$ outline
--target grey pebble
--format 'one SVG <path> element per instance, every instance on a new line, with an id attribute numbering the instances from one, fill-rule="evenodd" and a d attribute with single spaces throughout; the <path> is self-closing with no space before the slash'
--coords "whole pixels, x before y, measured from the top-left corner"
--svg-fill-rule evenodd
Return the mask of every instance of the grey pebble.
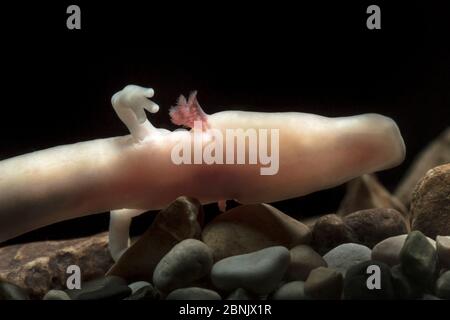
<path id="1" fill-rule="evenodd" d="M 28 300 L 30 299 L 28 293 L 23 289 L 11 283 L 5 282 L 0 282 L 0 300 Z"/>
<path id="2" fill-rule="evenodd" d="M 250 253 L 241 255 L 232 256 L 221 260 L 214 265 L 211 272 L 211 278 L 214 285 L 218 288 L 225 291 L 231 291 L 240 288 L 244 288 L 255 294 L 265 294 L 269 293 L 275 289 L 281 281 L 289 265 L 290 259 L 290 255 L 289 250 L 281 246 L 274 246 Z"/>
<path id="3" fill-rule="evenodd" d="M 195 287 L 185 288 L 177 289 L 168 294 L 166 298 L 168 300 L 221 300 L 220 296 L 217 292 L 207 289 Z"/>
<path id="4" fill-rule="evenodd" d="M 358 244 L 354 243 L 345 243 L 334 248 L 324 255 L 323 258 L 327 263 L 329 268 L 332 268 L 340 272 L 345 276 L 346 271 L 353 266 L 365 261 L 371 260 L 371 249 L 363 245 Z"/>
<path id="5" fill-rule="evenodd" d="M 213 255 L 211 249 L 204 243 L 195 239 L 186 239 L 174 246 L 161 260 L 156 267 L 153 276 L 153 282 L 156 288 L 163 292 L 170 292 L 176 289 L 185 287 L 202 278 L 208 275 L 211 269 L 213 262 Z"/>
<path id="6" fill-rule="evenodd" d="M 306 300 L 307 298 L 304 290 L 305 282 L 303 281 L 293 281 L 284 284 L 274 292 L 271 298 L 274 300 Z"/>

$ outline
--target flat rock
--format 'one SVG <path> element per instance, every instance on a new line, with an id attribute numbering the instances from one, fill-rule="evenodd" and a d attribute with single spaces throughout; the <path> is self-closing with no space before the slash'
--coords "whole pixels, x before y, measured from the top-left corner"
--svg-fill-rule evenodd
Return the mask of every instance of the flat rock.
<path id="1" fill-rule="evenodd" d="M 396 189 L 394 194 L 408 207 L 411 201 L 413 191 L 419 180 L 423 178 L 427 171 L 435 167 L 443 164 L 450 163 L 450 127 L 448 127 L 415 158 L 413 163 L 404 176 Z"/>
<path id="2" fill-rule="evenodd" d="M 450 271 L 447 271 L 441 275 L 438 279 L 436 283 L 436 296 L 442 299 L 450 299 Z"/>
<path id="3" fill-rule="evenodd" d="M 166 298 L 168 300 L 221 300 L 220 295 L 216 292 L 212 290 L 202 288 L 194 287 L 185 288 L 177 289 L 168 294 Z"/>
<path id="4" fill-rule="evenodd" d="M 219 261 L 213 267 L 211 273 L 211 278 L 214 285 L 218 288 L 225 291 L 231 291 L 240 288 L 244 288 L 255 294 L 267 294 L 274 290 L 281 281 L 289 265 L 290 259 L 289 251 L 284 247 L 278 246 L 270 247 L 254 252 L 246 254 L 229 257 Z"/>
<path id="5" fill-rule="evenodd" d="M 342 290 L 343 284 L 343 278 L 342 274 L 333 269 L 322 267 L 320 267 L 313 270 L 309 275 L 304 285 L 304 292 L 307 297 L 312 299 L 325 300 L 337 300 L 341 299 Z"/>
<path id="6" fill-rule="evenodd" d="M 286 279 L 291 281 L 296 280 L 300 280 L 305 281 L 312 270 L 319 267 L 327 267 L 327 264 L 323 258 L 315 251 L 310 247 L 306 245 L 300 245 L 295 247 L 290 250 L 290 264 L 285 277 Z"/>
<path id="7" fill-rule="evenodd" d="M 412 229 L 420 231 L 429 237 L 434 239 L 439 235 L 446 236 L 450 234 L 450 163 L 433 168 L 428 171 L 424 177 L 419 181 L 414 190 L 411 203 L 412 225 Z"/>
<path id="8" fill-rule="evenodd" d="M 397 210 L 388 208 L 376 208 L 372 209 L 368 209 L 355 212 L 348 215 L 343 219 L 345 224 L 352 229 L 357 238 L 357 242 L 371 248 L 384 239 L 394 236 L 404 234 L 409 232 L 409 227 L 404 217 Z"/>
<path id="9" fill-rule="evenodd" d="M 423 287 L 428 287 L 431 283 L 436 273 L 437 263 L 437 256 L 436 249 L 430 243 L 425 235 L 418 231 L 412 231 L 407 237 L 400 253 L 400 260 L 403 272 L 405 274 Z"/>
<path id="10" fill-rule="evenodd" d="M 367 247 L 363 245 L 352 243 L 347 243 L 339 246 L 333 249 L 323 256 L 324 261 L 325 260 L 329 267 L 334 269 L 345 275 L 347 270 L 351 267 L 360 263 L 371 259 L 371 250 Z"/>
<path id="11" fill-rule="evenodd" d="M 209 274 L 213 264 L 213 255 L 211 250 L 207 245 L 200 241 L 195 239 L 186 239 L 174 246 L 161 260 L 156 267 L 153 276 L 153 282 L 157 289 L 163 292 L 169 292 L 179 288 L 186 287 Z"/>
<path id="12" fill-rule="evenodd" d="M 12 245 L 0 248 L 0 281 L 6 281 L 15 284 L 20 287 L 25 288 L 33 299 L 41 299 L 50 289 L 65 289 L 68 274 L 66 273 L 68 265 L 76 265 L 80 267 L 82 279 L 87 281 L 104 275 L 106 271 L 110 268 L 113 262 L 108 250 L 108 233 L 101 233 L 96 235 L 92 236 L 69 240 L 49 241 L 42 241 L 23 244 Z"/>
<path id="13" fill-rule="evenodd" d="M 344 243 L 349 243 L 356 242 L 357 240 L 356 236 L 352 229 L 345 224 L 342 218 L 334 214 L 329 214 L 324 216 L 317 220 L 314 226 L 312 233 L 312 247 L 320 254 L 324 254 L 330 250 Z"/>
<path id="14" fill-rule="evenodd" d="M 152 281 L 154 270 L 159 262 L 176 244 L 185 239 L 192 238 L 199 238 L 201 230 L 200 221 L 203 217 L 203 213 L 201 205 L 196 199 L 182 196 L 178 198 L 167 207 L 159 212 L 150 228 L 129 248 L 124 253 L 108 272 L 108 275 L 115 275 L 123 277 L 129 282 L 142 281 Z"/>
<path id="15" fill-rule="evenodd" d="M 307 300 L 304 287 L 305 287 L 305 282 L 303 281 L 294 281 L 283 284 L 280 288 L 279 288 L 275 291 L 271 297 L 274 300 Z"/>
<path id="16" fill-rule="evenodd" d="M 366 209 L 379 208 L 392 208 L 398 211 L 406 218 L 408 217 L 408 211 L 404 204 L 387 190 L 378 180 L 374 174 L 366 174 L 354 179 L 347 183 L 347 188 L 346 193 L 338 209 L 337 214 L 343 217 L 354 212 Z"/>
<path id="17" fill-rule="evenodd" d="M 441 267 L 446 269 L 450 269 L 450 236 L 437 236 L 436 241 L 437 252 L 439 263 Z"/>
<path id="18" fill-rule="evenodd" d="M 400 253 L 403 246 L 407 237 L 407 233 L 403 235 L 400 235 L 388 238 L 382 241 L 375 245 L 372 251 L 371 259 L 374 260 L 383 262 L 390 266 L 394 266 L 400 264 Z M 430 243 L 435 247 L 436 247 L 435 241 L 429 238 L 427 238 Z"/>
<path id="19" fill-rule="evenodd" d="M 395 293 L 391 278 L 391 273 L 389 267 L 384 263 L 371 260 L 373 261 L 366 261 L 353 266 L 347 271 L 344 283 L 344 299 L 349 300 L 390 300 L 395 298 Z M 369 289 L 368 284 L 369 280 L 371 285 L 375 284 L 368 278 L 375 273 L 368 268 L 371 266 L 377 266 L 379 269 L 379 288 Z M 371 271 L 369 274 L 367 270 Z"/>
<path id="20" fill-rule="evenodd" d="M 11 283 L 5 282 L 0 282 L 0 300 L 29 300 L 29 296 L 26 290 L 15 285 Z"/>
<path id="21" fill-rule="evenodd" d="M 205 228 L 202 233 L 202 239 L 214 252 L 215 261 L 231 256 L 249 253 L 265 248 L 273 246 L 282 246 L 290 248 L 300 244 L 306 244 L 310 242 L 311 236 L 311 232 L 307 226 L 285 214 L 272 206 L 265 204 L 250 204 L 236 207 L 218 216 L 210 223 Z"/>
<path id="22" fill-rule="evenodd" d="M 44 297 L 43 296 L 43 300 L 71 300 L 70 296 L 64 291 L 62 290 L 57 290 L 53 289 L 46 293 Z"/>
<path id="23" fill-rule="evenodd" d="M 120 300 L 127 297 L 131 294 L 131 289 L 127 285 L 126 281 L 120 277 L 114 276 L 107 276 L 86 282 L 82 282 L 81 289 L 71 289 L 73 290 L 66 289 L 65 291 L 69 296 L 73 300 Z"/>

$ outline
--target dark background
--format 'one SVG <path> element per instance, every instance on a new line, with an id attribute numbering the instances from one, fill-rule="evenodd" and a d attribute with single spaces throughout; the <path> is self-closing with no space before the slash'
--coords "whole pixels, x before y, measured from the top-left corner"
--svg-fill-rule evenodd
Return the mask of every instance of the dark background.
<path id="1" fill-rule="evenodd" d="M 375 111 L 394 118 L 402 131 L 407 147 L 407 159 L 400 167 L 377 174 L 388 189 L 393 190 L 417 153 L 450 123 L 450 63 L 448 45 L 448 10 L 431 1 L 386 3 L 381 1 L 340 3 L 318 1 L 292 4 L 273 2 L 266 4 L 259 2 L 216 2 L 212 4 L 164 2 L 164 6 L 151 1 L 124 1 L 119 4 L 89 1 L 22 3 L 2 7 L 1 86 L 2 101 L 0 121 L 0 160 L 21 154 L 57 145 L 98 138 L 127 134 L 126 128 L 116 116 L 110 104 L 110 97 L 128 83 L 153 87 L 156 93 L 154 100 L 163 108 L 150 118 L 154 125 L 172 129 L 167 112 L 180 93 L 186 94 L 197 88 L 200 103 L 208 114 L 227 109 L 312 112 L 328 116 L 343 116 Z M 63 238 L 90 234 L 107 228 L 108 216 L 103 214 L 61 223 L 38 230 L 8 242 Z M 344 193 L 344 186 L 300 198 L 274 204 L 285 212 L 297 217 L 334 212 Z M 66 30 L 66 7 L 71 4 L 81 5 L 82 30 Z M 367 30 L 366 25 L 366 7 L 377 3 L 381 8 L 381 30 Z M 153 217 L 147 213 L 132 225 L 135 233 L 143 232 Z M 216 205 L 206 206 L 209 219 L 217 212 Z"/>

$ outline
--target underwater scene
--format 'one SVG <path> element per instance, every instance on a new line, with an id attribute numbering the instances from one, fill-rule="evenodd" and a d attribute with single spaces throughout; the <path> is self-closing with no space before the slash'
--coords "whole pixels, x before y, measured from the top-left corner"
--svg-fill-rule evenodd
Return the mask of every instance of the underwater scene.
<path id="1" fill-rule="evenodd" d="M 179 318 L 186 314 L 201 317 L 244 315 L 268 316 L 278 312 L 270 305 L 277 300 L 434 300 L 450 300 L 450 58 L 443 9 L 423 1 L 404 6 L 378 3 L 298 4 L 294 7 L 263 5 L 246 7 L 227 3 L 198 7 L 185 4 L 174 10 L 145 1 L 118 4 L 75 2 L 54 4 L 32 4 L 32 12 L 22 13 L 23 26 L 5 35 L 5 57 L 2 61 L 3 103 L 0 132 L 0 300 L 141 300 L 154 304 L 165 304 L 164 300 L 188 301 L 174 307 Z M 215 310 L 203 300 L 222 300 Z"/>

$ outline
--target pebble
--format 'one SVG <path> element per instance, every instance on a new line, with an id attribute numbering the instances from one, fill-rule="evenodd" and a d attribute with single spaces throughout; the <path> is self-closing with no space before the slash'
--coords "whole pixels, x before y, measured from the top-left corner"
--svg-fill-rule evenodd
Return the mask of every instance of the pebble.
<path id="1" fill-rule="evenodd" d="M 447 271 L 441 275 L 438 279 L 436 283 L 436 296 L 442 299 L 450 299 L 450 271 Z"/>
<path id="2" fill-rule="evenodd" d="M 388 300 L 396 298 L 391 278 L 391 273 L 388 265 L 381 262 L 371 260 L 369 261 L 365 261 L 353 266 L 347 271 L 344 283 L 344 291 L 343 289 L 344 299 L 351 300 Z M 368 282 L 373 285 L 374 283 L 370 277 L 376 275 L 373 271 L 368 274 L 368 267 L 373 265 L 378 266 L 380 271 L 379 278 L 380 279 L 379 288 L 373 289 L 369 289 Z"/>
<path id="3" fill-rule="evenodd" d="M 300 280 L 305 281 L 312 270 L 322 266 L 327 268 L 327 264 L 323 258 L 316 252 L 310 247 L 306 245 L 300 245 L 295 247 L 290 250 L 290 264 L 286 274 L 286 280 Z"/>
<path id="4" fill-rule="evenodd" d="M 150 285 L 145 286 L 141 287 L 134 292 L 128 297 L 123 300 L 159 300 L 160 296 L 159 292 L 150 284 Z"/>
<path id="5" fill-rule="evenodd" d="M 450 125 L 444 131 L 424 148 L 413 161 L 410 167 L 398 185 L 397 189 L 395 191 L 395 195 L 407 206 L 411 205 L 410 204 L 414 188 L 419 180 L 424 177 L 428 170 L 445 163 L 450 163 Z"/>
<path id="6" fill-rule="evenodd" d="M 51 290 L 47 292 L 43 298 L 43 300 L 71 300 L 71 299 L 67 293 L 65 291 L 61 290 Z"/>
<path id="7" fill-rule="evenodd" d="M 415 299 L 419 297 L 421 292 L 417 285 L 409 278 L 404 274 L 402 269 L 400 265 L 397 265 L 393 267 L 392 266 L 391 271 L 392 283 L 397 299 Z"/>
<path id="8" fill-rule="evenodd" d="M 419 231 L 412 231 L 407 237 L 400 253 L 400 260 L 403 272 L 407 276 L 414 280 L 423 287 L 426 287 L 430 285 L 436 272 L 437 262 L 437 256 L 436 249 L 430 243 L 425 235 Z"/>
<path id="9" fill-rule="evenodd" d="M 318 253 L 322 255 L 326 253 L 332 249 L 344 243 L 352 243 L 356 241 L 356 236 L 351 228 L 348 227 L 344 222 L 341 217 L 334 214 L 330 214 L 322 217 L 317 220 L 314 226 L 312 233 L 312 246 Z"/>
<path id="10" fill-rule="evenodd" d="M 212 268 L 211 277 L 213 283 L 216 287 L 225 291 L 231 291 L 238 288 L 244 288 L 255 294 L 267 294 L 274 290 L 281 281 L 290 263 L 290 254 L 287 248 L 280 246 L 274 246 L 257 251 L 252 253 L 234 256 L 226 258 L 216 263 Z"/>
<path id="11" fill-rule="evenodd" d="M 195 287 L 185 288 L 177 289 L 168 294 L 166 298 L 168 300 L 221 300 L 220 296 L 217 292 L 207 289 Z"/>
<path id="12" fill-rule="evenodd" d="M 311 271 L 304 285 L 304 291 L 305 295 L 309 298 L 321 300 L 337 300 L 341 298 L 343 283 L 343 277 L 341 273 L 332 269 L 323 267 L 319 267 Z"/>
<path id="13" fill-rule="evenodd" d="M 128 280 L 129 282 L 144 281 L 152 281 L 155 268 L 160 261 L 176 244 L 185 239 L 192 238 L 200 238 L 201 228 L 201 222 L 203 218 L 203 212 L 202 207 L 199 201 L 193 198 L 183 196 L 178 198 L 167 207 L 158 213 L 150 228 L 129 248 L 124 253 L 108 272 L 107 275 L 116 275 Z"/>
<path id="14" fill-rule="evenodd" d="M 163 292 L 170 292 L 176 289 L 188 286 L 193 282 L 207 276 L 210 272 L 213 262 L 213 255 L 211 250 L 207 245 L 200 241 L 195 239 L 188 239 L 182 241 L 173 247 L 161 260 L 156 267 L 153 276 L 153 282 L 156 288 Z"/>
<path id="15" fill-rule="evenodd" d="M 271 298 L 274 300 L 305 300 L 307 299 L 305 293 L 305 282 L 303 281 L 294 281 L 283 284 L 279 289 L 278 289 L 274 292 Z"/>
<path id="16" fill-rule="evenodd" d="M 441 267 L 446 269 L 450 269 L 450 236 L 437 236 L 436 238 L 436 242 L 437 252 L 439 263 Z"/>
<path id="17" fill-rule="evenodd" d="M 366 209 L 377 208 L 392 208 L 397 210 L 405 216 L 408 211 L 403 203 L 399 199 L 394 196 L 380 183 L 375 174 L 365 174 L 350 181 L 346 185 L 346 193 L 341 203 L 337 212 L 338 215 L 343 217 L 354 212 Z"/>
<path id="18" fill-rule="evenodd" d="M 361 210 L 347 215 L 343 220 L 346 225 L 354 232 L 357 238 L 357 242 L 371 248 L 381 241 L 389 237 L 404 234 L 409 232 L 409 228 L 403 215 L 397 210 L 389 208 L 373 208 L 371 209 Z"/>
<path id="19" fill-rule="evenodd" d="M 450 235 L 450 163 L 448 163 L 429 170 L 426 174 L 417 184 L 413 192 L 411 205 L 412 223 L 412 229 L 421 231 L 429 237 L 434 239 L 439 235 Z"/>
<path id="20" fill-rule="evenodd" d="M 64 290 L 69 296 L 73 300 L 119 300 L 123 299 L 131 294 L 131 289 L 127 285 L 126 281 L 120 277 L 114 276 L 107 276 L 90 281 L 81 284 L 81 289 Z"/>
<path id="21" fill-rule="evenodd" d="M 0 300 L 28 300 L 30 299 L 28 293 L 23 289 L 11 283 L 5 282 L 0 282 Z"/>
<path id="22" fill-rule="evenodd" d="M 372 250 L 372 260 L 380 261 L 385 263 L 390 266 L 394 266 L 400 264 L 400 253 L 403 246 L 407 237 L 407 233 L 403 235 L 400 235 L 388 238 L 378 243 Z M 433 239 L 427 238 L 430 243 L 436 248 L 436 244 Z"/>
<path id="23" fill-rule="evenodd" d="M 423 294 L 422 298 L 420 299 L 423 300 L 443 300 L 433 295 L 429 294 Z"/>
<path id="24" fill-rule="evenodd" d="M 258 297 L 253 294 L 247 290 L 246 290 L 242 288 L 239 288 L 235 290 L 225 299 L 228 300 L 257 300 Z"/>
<path id="25" fill-rule="evenodd" d="M 371 250 L 366 246 L 354 243 L 347 243 L 339 246 L 333 249 L 323 256 L 324 261 L 325 260 L 329 267 L 335 269 L 340 272 L 345 276 L 346 271 L 351 267 L 360 263 L 371 259 Z"/>
<path id="26" fill-rule="evenodd" d="M 248 205 L 241 205 L 219 215 L 205 227 L 202 233 L 202 239 L 214 252 L 215 261 L 231 256 L 249 253 L 273 246 L 283 246 L 290 248 L 300 244 L 308 244 L 311 239 L 311 234 L 310 230 L 307 226 L 282 212 L 274 207 L 267 204 L 252 204 Z"/>
<path id="27" fill-rule="evenodd" d="M 138 282 L 134 282 L 128 285 L 132 292 L 133 295 L 137 290 L 138 290 L 142 288 L 142 287 L 151 286 L 151 283 L 150 283 L 146 281 L 136 281 Z"/>

